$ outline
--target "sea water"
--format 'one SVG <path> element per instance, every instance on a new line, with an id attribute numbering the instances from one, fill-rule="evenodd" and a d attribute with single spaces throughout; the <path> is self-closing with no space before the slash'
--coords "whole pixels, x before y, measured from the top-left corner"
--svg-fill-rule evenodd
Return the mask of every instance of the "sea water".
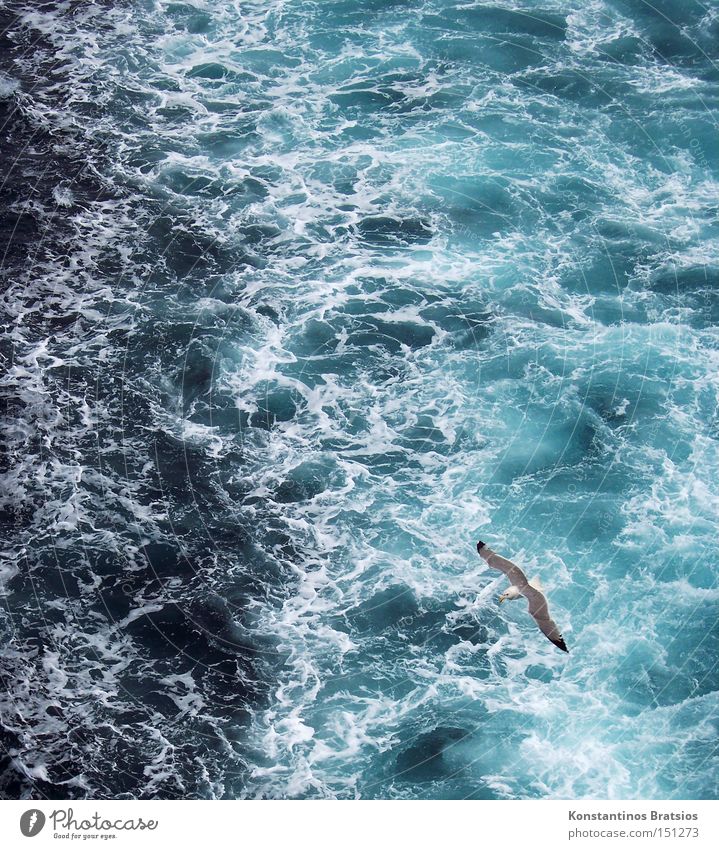
<path id="1" fill-rule="evenodd" d="M 484 798 L 707 798 L 717 794 L 717 513 L 719 502 L 717 184 L 718 4 L 691 0 L 319 0 L 79 3 L 3 3 L 0 101 L 3 111 L 3 559 L 0 566 L 2 793 L 8 797 Z M 507 581 L 476 556 L 478 538 L 541 578 L 570 653 L 559 652 L 536 628 L 523 603 L 497 605 Z"/>

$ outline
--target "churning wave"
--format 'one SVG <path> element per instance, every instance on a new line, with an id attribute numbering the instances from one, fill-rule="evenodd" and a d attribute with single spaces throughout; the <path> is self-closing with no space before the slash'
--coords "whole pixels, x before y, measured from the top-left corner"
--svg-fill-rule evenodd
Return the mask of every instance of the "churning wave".
<path id="1" fill-rule="evenodd" d="M 718 5 L 690 0 L 380 1 L 65 2 L 0 5 L 2 148 L 2 419 L 0 607 L 0 795 L 9 798 L 708 798 L 717 794 L 717 511 L 719 504 L 717 185 Z M 522 607 L 497 608 L 497 580 L 473 550 L 479 536 L 541 575 L 571 651 L 567 658 L 537 636 Z"/>

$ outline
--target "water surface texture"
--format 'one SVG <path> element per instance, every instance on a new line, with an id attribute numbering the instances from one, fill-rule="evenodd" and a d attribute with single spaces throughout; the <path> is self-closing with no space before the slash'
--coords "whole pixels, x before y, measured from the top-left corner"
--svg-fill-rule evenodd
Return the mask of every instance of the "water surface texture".
<path id="1" fill-rule="evenodd" d="M 717 513 L 719 509 L 718 3 L 689 0 L 416 0 L 264 0 L 260 2 L 69 2 L 1 3 L 3 418 L 0 704 L 0 794 L 8 798 L 705 798 L 717 795 Z M 507 582 L 476 556 L 477 538 L 541 577 L 571 653 L 563 655 L 536 630 L 522 603 L 496 604 Z"/>

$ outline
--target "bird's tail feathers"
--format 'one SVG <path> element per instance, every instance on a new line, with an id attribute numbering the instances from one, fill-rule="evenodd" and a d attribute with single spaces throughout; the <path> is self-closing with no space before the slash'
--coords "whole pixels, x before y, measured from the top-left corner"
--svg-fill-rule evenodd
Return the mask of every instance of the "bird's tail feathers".
<path id="1" fill-rule="evenodd" d="M 528 584 L 538 591 L 543 592 L 544 590 L 541 580 L 539 576 L 535 576 L 527 582 Z"/>

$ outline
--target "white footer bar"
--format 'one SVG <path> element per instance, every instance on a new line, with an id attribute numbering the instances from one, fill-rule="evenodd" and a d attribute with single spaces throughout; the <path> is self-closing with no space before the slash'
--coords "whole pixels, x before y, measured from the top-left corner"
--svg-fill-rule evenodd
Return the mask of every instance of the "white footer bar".
<path id="1" fill-rule="evenodd" d="M 83 846 L 141 847 L 211 849 L 225 846 L 240 849 L 408 849 L 482 849 L 489 846 L 529 846 L 534 849 L 565 847 L 598 847 L 671 849 L 681 846 L 690 849 L 719 846 L 719 802 L 635 801 L 590 802 L 540 801 L 212 801 L 0 801 L 0 844 L 4 847 Z"/>

